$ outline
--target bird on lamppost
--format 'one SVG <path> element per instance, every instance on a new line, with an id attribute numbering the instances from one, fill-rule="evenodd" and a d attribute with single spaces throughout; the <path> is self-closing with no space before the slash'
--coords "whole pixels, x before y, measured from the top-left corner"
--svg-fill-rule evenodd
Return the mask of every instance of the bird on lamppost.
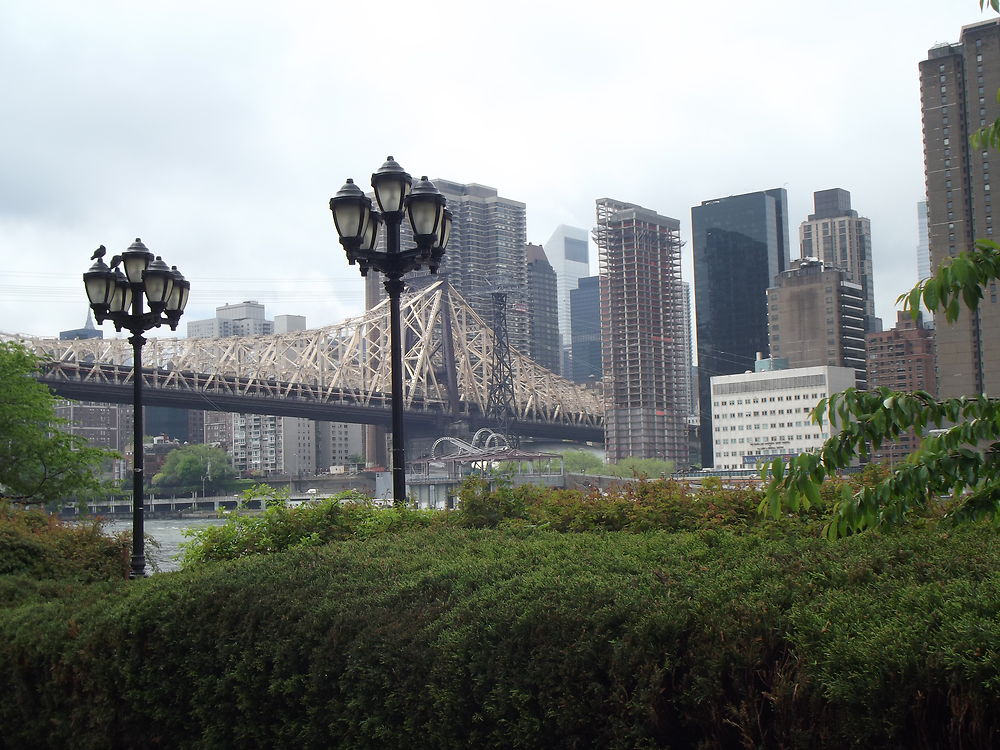
<path id="1" fill-rule="evenodd" d="M 132 334 L 129 338 L 133 351 L 133 546 L 130 578 L 145 577 L 144 532 L 143 514 L 144 508 L 142 383 L 142 345 L 147 342 L 142 333 L 165 324 L 175 331 L 188 301 L 190 284 L 176 267 L 168 267 L 161 257 L 153 255 L 137 237 L 125 252 L 113 257 L 110 267 L 104 262 L 105 246 L 101 245 L 90 258 L 95 261 L 82 278 L 97 323 L 110 320 L 118 331 L 125 329 Z M 149 309 L 145 309 L 144 299 Z"/>

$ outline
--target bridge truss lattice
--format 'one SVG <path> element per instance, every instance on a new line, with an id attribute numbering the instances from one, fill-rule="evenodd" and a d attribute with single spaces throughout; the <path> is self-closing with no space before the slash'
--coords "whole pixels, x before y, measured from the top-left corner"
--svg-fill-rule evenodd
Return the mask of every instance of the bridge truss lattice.
<path id="1" fill-rule="evenodd" d="M 296 398 L 323 404 L 349 403 L 354 406 L 387 408 L 390 390 L 388 300 L 361 316 L 318 329 L 263 336 L 208 339 L 150 338 L 143 350 L 144 380 L 151 387 L 260 398 Z M 444 279 L 403 296 L 401 304 L 404 358 L 404 406 L 409 411 L 432 411 L 456 417 L 487 414 L 496 339 L 492 330 Z M 519 352 L 511 351 L 517 422 L 600 428 L 603 422 L 603 404 L 597 394 L 547 371 Z M 5 339 L 19 338 L 47 361 L 45 380 L 101 381 L 122 377 L 120 370 L 131 366 L 131 347 L 126 339 L 57 340 L 3 335 Z"/>

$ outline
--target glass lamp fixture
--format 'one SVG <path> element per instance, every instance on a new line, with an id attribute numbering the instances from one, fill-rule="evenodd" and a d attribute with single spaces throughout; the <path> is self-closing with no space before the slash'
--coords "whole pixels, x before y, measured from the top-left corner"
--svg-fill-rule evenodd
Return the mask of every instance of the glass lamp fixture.
<path id="1" fill-rule="evenodd" d="M 383 214 L 400 214 L 404 209 L 404 202 L 410 191 L 412 180 L 411 176 L 390 155 L 377 172 L 373 173 L 371 181 L 379 208 Z"/>
<path id="2" fill-rule="evenodd" d="M 143 273 L 154 259 L 154 256 L 142 242 L 140 238 L 136 238 L 135 242 L 121 255 L 125 273 L 130 283 L 135 284 L 141 284 L 143 280 Z"/>
<path id="3" fill-rule="evenodd" d="M 330 201 L 330 208 L 338 234 L 346 246 L 353 246 L 362 241 L 368 224 L 371 211 L 371 201 L 353 181 L 350 177 L 345 184 Z"/>
<path id="4" fill-rule="evenodd" d="M 156 312 L 162 312 L 165 307 L 171 293 L 173 284 L 173 273 L 159 255 L 156 258 L 143 273 L 143 283 L 145 293 L 150 309 Z"/>
<path id="5" fill-rule="evenodd" d="M 440 227 L 445 205 L 445 198 L 424 175 L 413 188 L 405 202 L 408 216 L 416 243 L 421 252 L 421 256 L 426 259 L 430 255 L 430 251 L 440 238 Z"/>
<path id="6" fill-rule="evenodd" d="M 115 275 L 103 260 L 103 258 L 98 258 L 87 272 L 83 276 L 86 291 L 90 305 L 97 319 L 101 323 L 112 302 L 116 289 Z"/>

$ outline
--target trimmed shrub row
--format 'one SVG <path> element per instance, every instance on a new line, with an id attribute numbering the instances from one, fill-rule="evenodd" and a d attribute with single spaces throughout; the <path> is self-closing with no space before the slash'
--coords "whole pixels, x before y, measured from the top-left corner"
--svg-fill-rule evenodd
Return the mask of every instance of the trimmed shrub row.
<path id="1" fill-rule="evenodd" d="M 435 527 L 352 539 L 225 563 L 200 565 L 131 584 L 77 589 L 70 596 L 0 610 L 0 731 L 10 747 L 330 748 L 991 747 L 1000 739 L 998 644 L 1000 640 L 1000 552 L 993 529 L 972 527 L 950 533 L 920 528 L 885 536 L 865 535 L 832 543 L 813 538 L 773 537 L 714 528 L 682 533 L 562 534 L 527 527 L 494 530 Z"/>

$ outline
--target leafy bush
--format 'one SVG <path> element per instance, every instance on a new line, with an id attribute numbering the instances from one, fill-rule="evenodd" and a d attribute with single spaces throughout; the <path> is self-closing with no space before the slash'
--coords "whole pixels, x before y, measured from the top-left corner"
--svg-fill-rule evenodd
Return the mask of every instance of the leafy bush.
<path id="1" fill-rule="evenodd" d="M 289 508 L 280 492 L 276 494 L 265 485 L 259 485 L 244 493 L 245 497 L 265 496 L 266 511 L 258 515 L 243 515 L 238 511 L 225 513 L 226 524 L 185 530 L 191 540 L 183 544 L 183 565 L 242 558 L 253 555 L 275 553 L 298 547 L 316 546 L 354 536 L 363 538 L 379 533 L 432 524 L 435 515 L 433 511 L 419 511 L 407 508 L 378 508 L 363 494 L 347 490 L 332 497 Z"/>
<path id="2" fill-rule="evenodd" d="M 725 528 L 682 533 L 562 534 L 523 527 L 504 530 L 421 528 L 190 569 L 116 587 L 89 589 L 67 599 L 0 610 L 0 728 L 9 746 L 362 748 L 545 747 L 992 747 L 1000 740 L 1000 672 L 995 644 L 1000 636 L 1000 551 L 993 529 L 973 526 L 952 534 L 913 529 L 890 536 L 864 535 L 832 543 L 815 537 L 770 539 Z"/>
<path id="3" fill-rule="evenodd" d="M 126 577 L 129 569 L 129 538 L 126 534 L 110 537 L 104 534 L 101 523 L 97 521 L 68 523 L 39 510 L 26 510 L 0 501 L 0 576 L 18 575 L 33 579 L 69 579 L 81 581 L 109 580 Z"/>

